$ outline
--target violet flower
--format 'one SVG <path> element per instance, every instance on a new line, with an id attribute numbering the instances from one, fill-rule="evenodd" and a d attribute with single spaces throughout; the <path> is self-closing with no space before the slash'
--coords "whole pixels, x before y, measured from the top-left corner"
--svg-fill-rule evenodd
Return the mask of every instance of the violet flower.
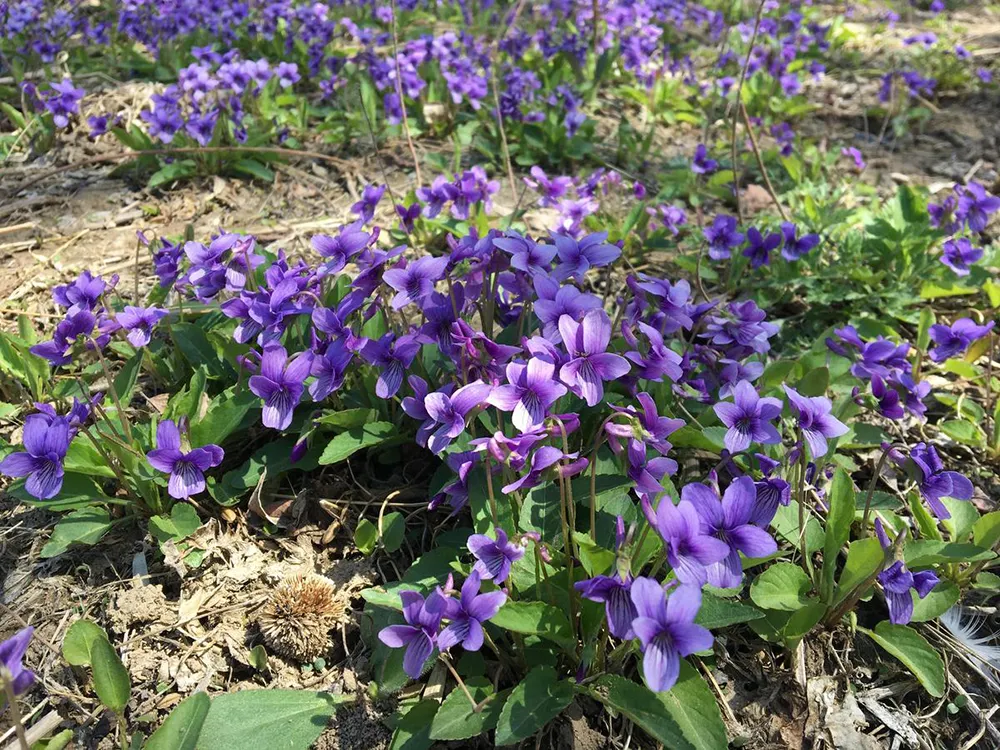
<path id="1" fill-rule="evenodd" d="M 959 196 L 958 201 L 958 214 L 964 217 L 970 231 L 981 233 L 985 230 L 990 214 L 1000 210 L 1000 198 L 990 195 L 982 185 L 976 182 L 970 182 Z"/>
<path id="2" fill-rule="evenodd" d="M 750 558 L 761 558 L 773 554 L 777 549 L 776 542 L 767 531 L 752 523 L 757 511 L 757 491 L 751 477 L 743 476 L 734 480 L 726 490 L 721 500 L 715 490 L 703 484 L 693 483 L 685 485 L 682 490 L 682 499 L 691 501 L 701 518 L 701 531 L 722 541 L 729 546 L 729 554 L 723 559 L 707 567 L 707 580 L 710 585 L 722 588 L 734 588 L 740 585 L 742 578 L 742 564 L 739 552 Z"/>
<path id="3" fill-rule="evenodd" d="M 508 237 L 498 237 L 493 241 L 496 246 L 508 253 L 511 257 L 510 263 L 511 267 L 525 272 L 533 276 L 537 274 L 545 274 L 549 272 L 551 262 L 556 254 L 556 246 L 539 244 L 527 238 L 510 231 Z"/>
<path id="4" fill-rule="evenodd" d="M 477 651 L 483 646 L 484 634 L 482 624 L 496 615 L 507 599 L 507 595 L 502 591 L 496 591 L 480 594 L 481 576 L 477 570 L 472 570 L 464 582 L 458 599 L 445 598 L 444 617 L 450 621 L 438 636 L 437 645 L 441 651 L 447 651 L 452 647 L 459 644 L 467 651 Z"/>
<path id="5" fill-rule="evenodd" d="M 912 617 L 914 606 L 911 590 L 915 591 L 920 599 L 925 598 L 941 580 L 932 570 L 911 573 L 901 560 L 896 560 L 886 569 L 878 574 L 877 578 L 882 585 L 888 607 L 890 623 L 898 625 L 904 625 L 909 623 Z M 883 549 L 887 551 L 892 548 L 892 543 L 887 536 L 880 519 L 875 519 L 875 528 L 877 536 Z"/>
<path id="6" fill-rule="evenodd" d="M 310 372 L 316 378 L 309 388 L 310 395 L 313 401 L 321 402 L 331 393 L 339 389 L 343 382 L 347 367 L 355 353 L 349 349 L 343 339 L 339 339 L 330 343 L 321 355 L 314 357 L 312 361 Z"/>
<path id="7" fill-rule="evenodd" d="M 783 236 L 784 242 L 782 249 L 782 255 L 787 261 L 792 262 L 797 261 L 807 254 L 819 244 L 821 238 L 816 234 L 807 234 L 797 238 L 795 225 L 789 221 L 781 224 L 781 231 Z"/>
<path id="8" fill-rule="evenodd" d="M 210 468 L 220 465 L 224 458 L 224 451 L 220 446 L 211 444 L 196 448 L 186 453 L 182 451 L 180 432 L 174 421 L 165 419 L 157 425 L 157 448 L 147 453 L 147 460 L 154 469 L 169 474 L 168 494 L 175 499 L 185 499 L 205 491 L 206 487 L 204 472 Z"/>
<path id="9" fill-rule="evenodd" d="M 960 318 L 949 326 L 941 324 L 931 325 L 929 332 L 930 338 L 937 345 L 930 348 L 928 353 L 932 361 L 939 363 L 960 355 L 964 353 L 972 343 L 988 335 L 995 325 L 995 321 L 991 321 L 985 325 L 978 325 L 969 318 Z"/>
<path id="10" fill-rule="evenodd" d="M 380 370 L 376 383 L 376 395 L 382 399 L 388 399 L 395 395 L 401 385 L 405 371 L 412 363 L 421 346 L 415 334 L 408 334 L 393 340 L 393 334 L 388 333 L 379 340 L 368 339 L 357 352 L 370 364 L 377 366 Z"/>
<path id="11" fill-rule="evenodd" d="M 831 402 L 824 397 L 805 397 L 789 386 L 783 385 L 785 391 L 793 410 L 796 414 L 799 426 L 808 445 L 813 459 L 818 459 L 826 455 L 828 449 L 827 440 L 847 434 L 849 428 L 830 413 L 832 408 Z"/>
<path id="12" fill-rule="evenodd" d="M 429 418 L 441 425 L 428 438 L 428 447 L 434 454 L 441 454 L 465 429 L 467 415 L 474 409 L 484 404 L 492 391 L 492 385 L 477 381 L 463 386 L 450 395 L 443 392 L 435 392 L 427 394 L 424 399 L 424 405 Z"/>
<path id="13" fill-rule="evenodd" d="M 974 247 L 969 239 L 964 237 L 945 241 L 942 248 L 941 262 L 952 270 L 956 275 L 963 276 L 969 275 L 971 266 L 983 257 L 984 253 L 982 248 Z"/>
<path id="14" fill-rule="evenodd" d="M 695 153 L 691 166 L 691 171 L 698 175 L 707 175 L 712 173 L 718 169 L 718 161 L 708 158 L 705 144 L 698 144 Z"/>
<path id="15" fill-rule="evenodd" d="M 638 614 L 631 596 L 631 591 L 633 580 L 631 575 L 621 576 L 617 574 L 612 576 L 599 575 L 589 579 L 577 582 L 573 585 L 583 598 L 596 602 L 604 603 L 609 632 L 614 637 L 624 640 L 631 640 L 635 636 L 631 625 Z"/>
<path id="16" fill-rule="evenodd" d="M 710 631 L 694 622 L 701 605 L 702 595 L 698 587 L 687 585 L 677 586 L 667 598 L 661 585 L 649 578 L 639 577 L 632 583 L 631 596 L 638 615 L 631 626 L 641 643 L 643 654 L 643 674 L 647 687 L 656 692 L 668 691 L 676 683 L 680 669 L 680 658 L 697 652 L 712 649 L 713 639 Z"/>
<path id="17" fill-rule="evenodd" d="M 424 256 L 419 259 L 408 264 L 404 267 L 396 267 L 383 272 L 383 281 L 398 292 L 391 301 L 392 308 L 397 310 L 401 309 L 414 302 L 419 302 L 433 293 L 435 288 L 435 282 L 443 278 L 449 261 L 447 256 L 436 257 L 430 256 Z"/>
<path id="18" fill-rule="evenodd" d="M 629 363 L 623 356 L 606 352 L 611 336 L 611 322 L 604 309 L 592 309 L 584 315 L 581 323 L 566 315 L 561 316 L 558 323 L 561 336 L 570 358 L 560 369 L 559 377 L 576 394 L 585 400 L 588 406 L 594 406 L 602 400 L 604 395 L 603 382 L 615 380 L 624 376 L 631 369 Z"/>
<path id="19" fill-rule="evenodd" d="M 70 363 L 73 359 L 68 355 L 69 351 L 78 339 L 88 337 L 92 334 L 97 320 L 92 312 L 86 308 L 68 312 L 66 318 L 56 325 L 53 335 L 53 339 L 31 346 L 29 351 L 34 354 L 47 360 L 51 366 L 56 367 Z"/>
<path id="20" fill-rule="evenodd" d="M 744 234 L 737 232 L 737 223 L 735 217 L 720 215 L 715 217 L 711 226 L 707 227 L 703 230 L 703 235 L 709 243 L 709 257 L 715 260 L 724 260 L 730 258 L 732 249 L 740 245 L 744 240 Z"/>
<path id="21" fill-rule="evenodd" d="M 550 277 L 540 275 L 535 277 L 534 284 L 538 298 L 534 304 L 534 312 L 541 322 L 543 335 L 553 343 L 557 344 L 562 343 L 558 322 L 562 315 L 568 315 L 574 319 L 580 319 L 588 310 L 602 308 L 601 299 L 593 295 L 581 291 L 571 284 L 561 286 Z"/>
<path id="22" fill-rule="evenodd" d="M 390 625 L 378 632 L 380 641 L 391 648 L 406 648 L 403 661 L 404 672 L 413 679 L 419 679 L 423 666 L 434 650 L 441 619 L 445 611 L 446 599 L 436 591 L 431 593 L 426 599 L 415 591 L 404 590 L 400 592 L 406 625 Z"/>
<path id="23" fill-rule="evenodd" d="M 664 541 L 668 561 L 680 583 L 703 585 L 708 581 L 707 567 L 726 558 L 730 551 L 729 546 L 724 542 L 702 532 L 699 513 L 691 502 L 682 498 L 676 506 L 667 495 L 662 497 L 655 512 L 646 494 L 641 499 L 642 509 L 649 523 Z"/>
<path id="24" fill-rule="evenodd" d="M 90 271 L 84 270 L 78 278 L 68 285 L 55 286 L 52 290 L 52 295 L 55 302 L 62 307 L 67 309 L 69 314 L 85 309 L 93 310 L 108 287 L 107 283 L 101 276 L 93 276 Z"/>
<path id="25" fill-rule="evenodd" d="M 607 242 L 607 232 L 598 232 L 586 236 L 578 241 L 568 235 L 556 234 L 552 236 L 560 262 L 552 273 L 553 278 L 560 282 L 571 277 L 581 280 L 589 269 L 605 266 L 617 259 L 621 254 L 621 248 Z"/>
<path id="26" fill-rule="evenodd" d="M 933 445 L 922 442 L 914 446 L 910 453 L 910 457 L 922 475 L 919 485 L 920 494 L 934 513 L 940 519 L 948 519 L 952 516 L 946 506 L 941 502 L 942 498 L 949 497 L 961 500 L 968 500 L 972 498 L 974 489 L 970 480 L 957 472 L 944 470 L 944 466 Z"/>
<path id="27" fill-rule="evenodd" d="M 782 242 L 782 235 L 777 233 L 769 233 L 765 238 L 758 229 L 751 227 L 747 232 L 747 247 L 743 250 L 742 255 L 750 260 L 751 269 L 756 269 L 764 265 L 769 265 L 771 252 L 777 248 Z"/>
<path id="28" fill-rule="evenodd" d="M 152 330 L 158 323 L 162 319 L 168 315 L 168 310 L 156 307 L 142 308 L 134 306 L 125 306 L 124 310 L 116 315 L 116 320 L 123 330 L 127 331 L 126 336 L 127 340 L 137 349 L 144 347 L 150 343 Z"/>
<path id="29" fill-rule="evenodd" d="M 853 159 L 855 169 L 859 172 L 863 171 L 867 165 L 860 150 L 855 147 L 841 148 L 841 156 Z"/>
<path id="30" fill-rule="evenodd" d="M 539 166 L 533 166 L 530 170 L 531 178 L 523 178 L 526 185 L 543 195 L 538 202 L 539 206 L 546 207 L 555 206 L 558 202 L 567 192 L 573 183 L 573 178 L 566 176 L 558 176 L 550 179 Z"/>
<path id="31" fill-rule="evenodd" d="M 294 410 L 300 400 L 304 390 L 304 382 L 310 373 L 314 356 L 311 351 L 305 351 L 290 360 L 284 347 L 276 344 L 265 348 L 261 361 L 260 374 L 252 376 L 249 381 L 250 390 L 264 400 L 262 415 L 262 421 L 265 426 L 281 430 L 286 429 L 291 423 Z"/>
<path id="32" fill-rule="evenodd" d="M 482 579 L 492 580 L 498 585 L 504 582 L 510 574 L 511 566 L 523 557 L 525 553 L 521 547 L 510 542 L 504 530 L 499 527 L 495 529 L 496 540 L 482 534 L 474 534 L 469 536 L 467 543 L 468 549 L 477 560 L 472 569 L 477 572 Z"/>
<path id="33" fill-rule="evenodd" d="M 579 452 L 564 454 L 561 449 L 550 446 L 543 446 L 534 451 L 531 457 L 529 472 L 500 489 L 505 495 L 519 490 L 524 491 L 542 484 L 542 474 L 563 459 L 569 459 L 570 463 L 557 467 L 557 473 L 565 479 L 583 471 L 588 464 L 588 459 L 579 457 Z"/>
<path id="34" fill-rule="evenodd" d="M 502 411 L 512 411 L 512 423 L 522 432 L 526 432 L 543 423 L 550 406 L 567 392 L 567 388 L 555 379 L 556 367 L 553 363 L 533 357 L 525 364 L 514 362 L 509 363 L 506 368 L 507 384 L 495 386 L 487 402 Z"/>
<path id="35" fill-rule="evenodd" d="M 41 500 L 50 499 L 58 495 L 62 487 L 64 472 L 63 463 L 72 438 L 69 422 L 63 417 L 53 418 L 47 414 L 33 414 L 26 417 L 22 439 L 25 451 L 12 453 L 0 461 L 0 473 L 13 477 L 26 477 L 25 488 L 30 495 Z"/>
<path id="36" fill-rule="evenodd" d="M 372 220 L 376 207 L 381 200 L 386 190 L 386 185 L 377 186 L 373 185 L 367 185 L 364 189 L 360 200 L 351 206 L 351 212 L 359 216 L 362 222 L 366 223 Z"/>
<path id="37" fill-rule="evenodd" d="M 767 444 L 777 444 L 782 441 L 777 429 L 769 422 L 779 416 L 783 407 L 782 403 L 779 399 L 771 397 L 760 398 L 754 386 L 749 382 L 744 380 L 737 383 L 733 391 L 734 402 L 719 402 L 714 405 L 714 411 L 728 429 L 724 439 L 725 448 L 732 453 L 737 453 L 747 450 L 752 442 Z"/>
<path id="38" fill-rule="evenodd" d="M 34 673 L 24 667 L 23 661 L 34 631 L 33 627 L 29 626 L 20 630 L 7 640 L 0 642 L 0 669 L 4 674 L 0 680 L 8 680 L 15 696 L 25 693 L 35 681 L 36 677 Z M 0 708 L 4 704 L 0 703 Z"/>

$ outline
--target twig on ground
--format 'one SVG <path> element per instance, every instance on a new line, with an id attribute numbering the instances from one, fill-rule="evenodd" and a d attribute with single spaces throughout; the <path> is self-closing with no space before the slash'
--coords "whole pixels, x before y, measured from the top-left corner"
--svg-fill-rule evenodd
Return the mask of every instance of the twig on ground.
<path id="1" fill-rule="evenodd" d="M 742 104 L 742 89 L 747 73 L 752 53 L 762 17 L 766 0 L 761 0 L 758 6 L 753 29 L 744 63 L 742 67 L 740 77 L 736 89 L 735 97 L 736 107 L 739 108 Z M 743 218 L 739 192 L 739 171 L 737 161 L 737 136 L 739 120 L 739 112 L 735 111 L 733 115 L 733 119 L 731 139 L 731 153 L 735 201 L 738 221 L 742 224 Z"/>
<path id="2" fill-rule="evenodd" d="M 750 140 L 752 149 L 763 178 L 766 188 L 781 217 L 785 222 L 789 221 L 788 217 L 778 198 L 770 179 L 761 154 L 748 113 L 744 104 L 741 100 L 738 104 L 740 108 L 740 112 Z"/>
<path id="3" fill-rule="evenodd" d="M 396 10 L 395 0 L 390 0 L 391 16 L 392 50 L 396 75 L 396 90 L 402 115 L 403 128 L 409 151 L 413 160 L 416 181 L 418 186 L 423 184 L 419 162 L 410 131 L 408 117 L 401 80 L 401 73 L 398 54 L 398 44 Z"/>

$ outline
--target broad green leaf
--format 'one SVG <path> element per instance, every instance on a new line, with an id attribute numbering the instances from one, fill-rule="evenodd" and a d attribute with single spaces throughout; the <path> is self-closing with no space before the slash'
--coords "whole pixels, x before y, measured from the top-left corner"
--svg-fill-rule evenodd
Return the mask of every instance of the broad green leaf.
<path id="1" fill-rule="evenodd" d="M 43 547 L 40 553 L 41 558 L 50 558 L 65 552 L 71 544 L 94 545 L 112 528 L 112 521 L 106 509 L 98 507 L 90 507 L 74 511 L 63 517 L 56 525 L 48 541 Z"/>
<path id="2" fill-rule="evenodd" d="M 877 625 L 873 631 L 860 627 L 858 629 L 868 635 L 880 646 L 903 663 L 914 675 L 933 697 L 940 697 L 944 695 L 945 681 L 944 663 L 935 649 L 915 630 L 904 625 L 894 625 L 885 620 Z"/>
<path id="3" fill-rule="evenodd" d="M 62 648 L 63 658 L 70 664 L 74 666 L 89 666 L 92 662 L 92 651 L 94 642 L 98 639 L 108 639 L 105 631 L 92 621 L 82 619 L 73 623 L 67 631 L 63 641 Z"/>
<path id="4" fill-rule="evenodd" d="M 148 181 L 147 187 L 151 189 L 167 186 L 174 182 L 192 177 L 197 173 L 197 168 L 194 160 L 179 160 L 166 164 L 151 176 Z"/>
<path id="5" fill-rule="evenodd" d="M 582 566 L 591 577 L 603 574 L 609 571 L 614 563 L 616 557 L 614 552 L 594 543 L 588 533 L 575 531 L 573 536 Z"/>
<path id="6" fill-rule="evenodd" d="M 561 609 L 541 601 L 532 601 L 508 600 L 490 622 L 494 625 L 513 632 L 539 636 L 554 642 L 568 650 L 574 650 L 576 643 L 570 623 L 566 615 Z"/>
<path id="7" fill-rule="evenodd" d="M 234 389 L 229 389 L 212 400 L 203 418 L 192 424 L 190 431 L 191 445 L 198 447 L 210 444 L 222 445 L 229 436 L 238 429 L 251 410 L 260 408 L 260 399 L 251 392 L 247 391 L 235 393 Z"/>
<path id="8" fill-rule="evenodd" d="M 181 353 L 190 363 L 193 368 L 204 365 L 208 370 L 210 376 L 217 379 L 228 379 L 236 375 L 231 366 L 223 360 L 219 351 L 212 343 L 207 334 L 201 327 L 192 323 L 177 322 L 170 325 L 169 330 L 172 339 Z"/>
<path id="9" fill-rule="evenodd" d="M 960 542 L 968 540 L 975 524 L 979 520 L 980 516 L 973 503 L 966 501 L 949 498 L 942 498 L 941 501 L 951 514 L 951 518 L 943 520 L 942 524 L 948 532 L 952 541 Z"/>
<path id="10" fill-rule="evenodd" d="M 131 685 L 128 673 L 115 650 L 106 637 L 94 639 L 91 646 L 91 666 L 94 684 L 94 689 L 102 703 L 116 714 L 121 714 L 129 700 Z"/>
<path id="11" fill-rule="evenodd" d="M 340 429 L 348 429 L 362 427 L 366 424 L 375 421 L 377 415 L 374 409 L 360 408 L 354 408 L 345 410 L 326 413 L 314 421 L 320 424 L 327 425 Z"/>
<path id="12" fill-rule="evenodd" d="M 654 693 L 645 686 L 618 675 L 605 675 L 597 680 L 591 694 L 609 707 L 625 715 L 669 750 L 721 750 L 727 746 L 726 730 L 714 695 L 706 683 L 688 663 L 682 659 L 678 681 L 668 692 Z"/>
<path id="13" fill-rule="evenodd" d="M 382 520 L 382 542 L 386 552 L 391 553 L 396 552 L 402 545 L 405 533 L 405 521 L 403 515 L 398 512 L 392 512 L 384 516 Z"/>
<path id="14" fill-rule="evenodd" d="M 825 366 L 814 369 L 808 372 L 796 385 L 796 389 L 804 396 L 813 397 L 825 396 L 830 380 L 830 372 L 828 367 Z"/>
<path id="15" fill-rule="evenodd" d="M 30 495 L 25 488 L 24 480 L 17 480 L 7 490 L 9 495 L 28 505 L 44 508 L 49 511 L 56 512 L 79 509 L 111 501 L 104 493 L 94 480 L 79 473 L 71 473 L 67 472 L 64 476 L 63 486 L 58 496 L 49 500 L 40 500 Z"/>
<path id="16" fill-rule="evenodd" d="M 498 719 L 495 741 L 497 746 L 512 745 L 530 737 L 559 715 L 572 701 L 574 694 L 572 683 L 568 680 L 560 680 L 555 670 L 547 666 L 540 666 L 531 670 L 525 678 L 514 688 L 504 704 Z"/>
<path id="17" fill-rule="evenodd" d="M 164 412 L 163 418 L 175 420 L 185 416 L 191 421 L 197 421 L 200 407 L 207 383 L 208 373 L 208 368 L 202 365 L 195 370 L 187 387 L 170 399 Z"/>
<path id="18" fill-rule="evenodd" d="M 195 750 L 202 727 L 210 709 L 210 698 L 203 692 L 197 692 L 187 698 L 175 707 L 163 723 L 149 738 L 143 746 L 143 750 Z"/>
<path id="19" fill-rule="evenodd" d="M 266 166 L 256 159 L 242 159 L 230 165 L 231 169 L 236 172 L 251 177 L 256 178 L 268 183 L 273 182 L 275 176 L 273 170 Z"/>
<path id="20" fill-rule="evenodd" d="M 975 562 L 992 559 L 997 555 L 990 550 L 984 549 L 976 545 L 964 543 L 954 543 L 925 540 L 916 540 L 907 544 L 904 549 L 904 561 L 909 568 L 924 568 L 940 563 L 950 563 Z"/>
<path id="21" fill-rule="evenodd" d="M 912 588 L 910 593 L 914 600 L 914 610 L 911 618 L 911 622 L 922 622 L 934 619 L 940 616 L 958 602 L 961 593 L 958 588 L 953 582 L 945 580 L 937 584 L 925 598 L 920 599 Z"/>
<path id="22" fill-rule="evenodd" d="M 1000 539 L 1000 511 L 993 511 L 981 517 L 973 526 L 973 540 L 977 546 L 986 549 L 992 549 Z"/>
<path id="23" fill-rule="evenodd" d="M 434 740 L 449 741 L 465 740 L 485 734 L 496 726 L 506 695 L 505 691 L 498 695 L 485 705 L 478 713 L 474 711 L 467 695 L 461 688 L 457 687 L 446 697 L 433 719 L 430 731 L 430 738 Z M 492 684 L 485 677 L 473 677 L 466 680 L 466 686 L 476 704 L 480 704 L 494 693 Z"/>
<path id="24" fill-rule="evenodd" d="M 837 562 L 842 546 L 849 540 L 851 525 L 854 520 L 856 509 L 854 484 L 849 475 L 843 468 L 837 468 L 829 492 L 829 511 L 827 519 L 822 572 L 822 599 L 829 602 L 833 592 Z"/>
<path id="25" fill-rule="evenodd" d="M 932 308 L 928 306 L 921 309 L 920 315 L 916 343 L 917 348 L 922 352 L 926 352 L 930 341 L 930 328 L 936 323 L 936 317 Z"/>
<path id="26" fill-rule="evenodd" d="M 366 555 L 371 554 L 374 550 L 378 540 L 378 529 L 372 522 L 365 518 L 361 518 L 355 528 L 354 539 L 355 544 L 359 551 Z"/>
<path id="27" fill-rule="evenodd" d="M 112 478 L 116 476 L 112 468 L 90 440 L 81 434 L 71 442 L 64 461 L 64 469 L 67 473 L 74 472 L 84 475 Z M 64 478 L 64 490 L 60 494 L 60 498 L 65 492 L 66 482 Z M 87 477 L 87 481 L 92 483 L 93 480 Z"/>
<path id="28" fill-rule="evenodd" d="M 800 566 L 787 562 L 776 562 L 761 573 L 751 585 L 750 596 L 754 603 L 760 608 L 795 612 L 801 608 L 810 604 L 815 598 L 811 596 L 812 582 Z"/>
<path id="29" fill-rule="evenodd" d="M 885 553 L 878 539 L 874 537 L 869 537 L 851 542 L 845 564 L 837 584 L 834 601 L 838 603 L 848 596 L 855 588 L 880 570 L 885 560 Z"/>
<path id="30" fill-rule="evenodd" d="M 771 524 L 776 536 L 783 539 L 792 546 L 796 548 L 800 546 L 800 533 L 798 521 L 798 504 L 796 500 L 791 500 L 788 506 L 779 505 Z M 805 541 L 807 550 L 811 552 L 820 549 L 824 544 L 824 532 L 817 519 L 807 513 Z"/>
<path id="31" fill-rule="evenodd" d="M 141 368 L 144 351 L 140 350 L 129 359 L 125 363 L 123 367 L 115 377 L 113 381 L 114 390 L 124 408 L 131 402 L 135 387 Z"/>
<path id="32" fill-rule="evenodd" d="M 438 710 L 439 704 L 436 699 L 426 699 L 415 704 L 399 719 L 389 746 L 389 750 L 427 750 L 433 743 L 430 737 L 432 722 Z"/>
<path id="33" fill-rule="evenodd" d="M 189 504 L 182 502 L 176 502 L 171 510 L 170 516 L 156 515 L 152 516 L 149 521 L 149 529 L 151 534 L 162 543 L 172 540 L 179 541 L 191 535 L 200 527 L 201 523 L 196 510 Z"/>
<path id="34" fill-rule="evenodd" d="M 827 606 L 819 601 L 805 606 L 794 612 L 775 610 L 766 610 L 764 618 L 750 622 L 750 627 L 759 635 L 767 640 L 774 642 L 783 642 L 788 649 L 793 647 L 820 621 L 827 611 Z"/>
<path id="35" fill-rule="evenodd" d="M 398 428 L 390 422 L 373 422 L 360 427 L 355 427 L 337 435 L 328 443 L 319 460 L 320 464 L 325 465 L 334 464 L 346 459 L 359 450 L 379 444 L 399 434 Z"/>
<path id="36" fill-rule="evenodd" d="M 939 427 L 944 433 L 957 442 L 974 447 L 981 447 L 985 445 L 987 437 L 985 433 L 979 426 L 964 420 L 950 420 L 940 424 Z"/>
<path id="37" fill-rule="evenodd" d="M 740 602 L 728 600 L 706 592 L 702 596 L 702 604 L 694 622 L 708 629 L 717 629 L 762 618 L 764 614 L 755 607 Z"/>
<path id="38" fill-rule="evenodd" d="M 942 286 L 933 282 L 928 282 L 923 284 L 920 291 L 920 296 L 924 299 L 931 300 L 948 297 L 968 295 L 972 295 L 976 293 L 976 289 L 957 285 Z"/>
<path id="39" fill-rule="evenodd" d="M 198 750 L 308 750 L 320 735 L 339 704 L 353 699 L 349 696 L 296 690 L 275 689 L 271 690 L 249 690 L 219 695 L 213 698 L 198 741 Z"/>

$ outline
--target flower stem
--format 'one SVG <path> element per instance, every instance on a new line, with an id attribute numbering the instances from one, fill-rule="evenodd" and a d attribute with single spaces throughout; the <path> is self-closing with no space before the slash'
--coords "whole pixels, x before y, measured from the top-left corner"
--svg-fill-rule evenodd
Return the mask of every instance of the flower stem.
<path id="1" fill-rule="evenodd" d="M 3 683 L 6 695 L 12 721 L 21 750 L 30 750 L 24 728 L 22 719 L 19 708 L 17 704 L 12 681 L 4 668 L 0 672 L 0 679 Z"/>
<path id="2" fill-rule="evenodd" d="M 127 416 L 120 402 L 119 395 L 116 390 L 113 379 L 105 359 L 99 345 L 92 338 L 91 340 L 108 384 L 110 393 L 117 409 L 122 426 L 127 440 L 131 444 L 133 439 L 130 424 Z"/>
<path id="3" fill-rule="evenodd" d="M 868 531 L 868 521 L 870 514 L 871 504 L 876 484 L 886 461 L 894 447 L 893 445 L 888 445 L 883 450 L 876 465 L 875 472 L 871 479 L 867 490 L 862 522 L 862 533 L 867 535 Z"/>
<path id="4" fill-rule="evenodd" d="M 461 677 L 454 668 L 449 657 L 442 652 L 439 656 L 470 702 L 474 713 L 479 713 L 482 709 L 480 705 L 474 699 Z"/>

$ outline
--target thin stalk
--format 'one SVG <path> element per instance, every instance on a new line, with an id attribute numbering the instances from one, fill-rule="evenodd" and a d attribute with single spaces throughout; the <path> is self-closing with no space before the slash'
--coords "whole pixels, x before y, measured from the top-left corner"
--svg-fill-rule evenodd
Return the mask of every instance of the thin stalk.
<path id="1" fill-rule="evenodd" d="M 131 426 L 127 416 L 120 402 L 119 395 L 117 394 L 113 379 L 105 359 L 99 345 L 92 338 L 91 340 L 108 384 L 110 393 L 118 411 L 120 420 L 128 442 L 132 443 L 132 437 Z"/>
<path id="2" fill-rule="evenodd" d="M 472 707 L 474 713 L 478 713 L 482 710 L 473 697 L 461 677 L 454 668 L 449 658 L 442 652 L 439 656 L 468 699 Z"/>
<path id="3" fill-rule="evenodd" d="M 493 487 L 491 465 L 490 459 L 487 457 L 485 461 L 485 465 L 488 499 L 493 523 L 495 528 L 499 527 L 499 523 L 496 502 Z"/>
<path id="4" fill-rule="evenodd" d="M 868 531 L 868 521 L 870 514 L 871 504 L 876 484 L 886 461 L 894 447 L 893 445 L 888 445 L 882 452 L 876 465 L 875 471 L 867 490 L 862 522 L 862 533 L 867 535 Z"/>
<path id="5" fill-rule="evenodd" d="M 414 163 L 416 181 L 418 185 L 423 185 L 422 177 L 419 162 L 411 135 L 402 86 L 398 52 L 397 21 L 395 0 L 390 0 L 391 16 L 392 49 L 396 71 L 396 88 L 399 99 L 404 133 L 410 153 Z"/>
<path id="6" fill-rule="evenodd" d="M 737 111 L 733 112 L 733 121 L 731 135 L 731 153 L 733 173 L 734 193 L 739 224 L 743 224 L 743 216 L 739 192 L 739 168 L 737 162 L 737 135 L 739 120 L 739 113 L 738 109 L 742 101 L 742 90 L 746 77 L 752 53 L 759 29 L 766 0 L 761 0 L 757 10 L 754 25 L 747 52 L 735 93 L 735 99 Z"/>
<path id="7" fill-rule="evenodd" d="M 574 596 L 574 557 L 571 551 L 567 556 L 567 591 L 570 607 L 570 620 L 574 638 L 578 640 L 577 606 Z M 560 517 L 564 539 L 566 540 L 567 550 L 571 550 L 571 536 L 566 508 L 567 502 L 566 484 L 568 480 L 559 473 L 560 499 Z"/>
<path id="8" fill-rule="evenodd" d="M 0 675 L 3 682 L 12 721 L 21 750 L 31 750 L 27 740 L 19 707 L 17 705 L 16 696 L 13 689 L 12 681 L 6 673 L 5 667 Z"/>

